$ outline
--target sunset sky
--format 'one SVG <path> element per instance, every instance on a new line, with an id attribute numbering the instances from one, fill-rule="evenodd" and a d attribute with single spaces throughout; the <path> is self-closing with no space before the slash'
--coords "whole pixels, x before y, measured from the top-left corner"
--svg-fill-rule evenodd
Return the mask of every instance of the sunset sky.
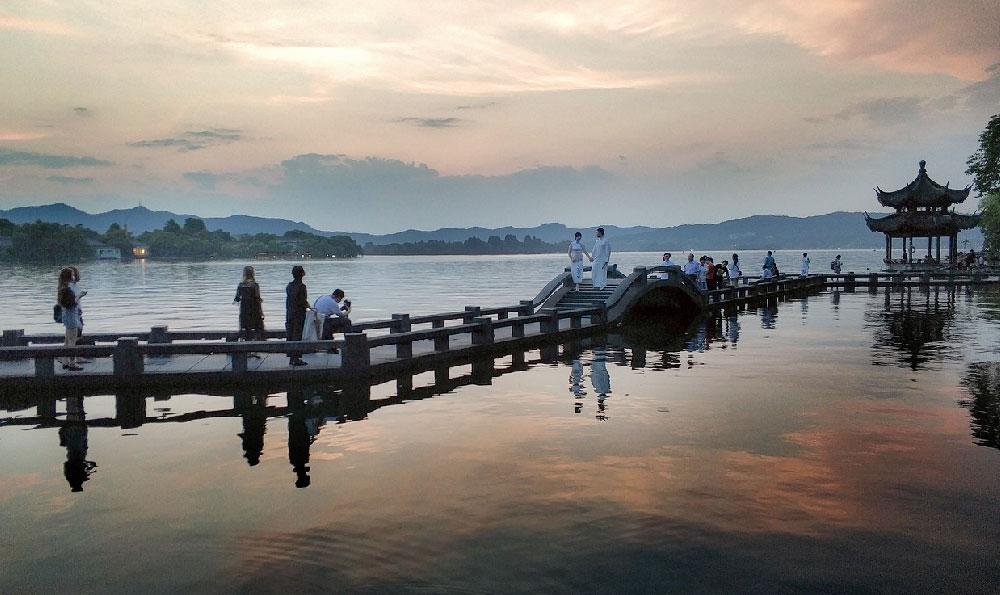
<path id="1" fill-rule="evenodd" d="M 302 1 L 126 2 L 7 0 L 0 7 L 0 208 L 62 201 L 91 212 L 138 205 L 204 216 L 238 213 L 299 219 L 321 229 L 376 232 L 472 225 L 603 224 L 665 226 L 730 219 L 760 213 L 802 215 L 877 208 L 872 188 L 896 189 L 914 178 L 921 158 L 936 181 L 962 188 L 973 181 L 963 171 L 990 116 L 1000 111 L 1000 3 L 995 0 L 638 1 Z"/>

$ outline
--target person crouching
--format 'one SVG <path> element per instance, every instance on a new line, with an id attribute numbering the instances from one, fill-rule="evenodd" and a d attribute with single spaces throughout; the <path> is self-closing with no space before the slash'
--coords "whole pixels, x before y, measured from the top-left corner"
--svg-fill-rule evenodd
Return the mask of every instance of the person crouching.
<path id="1" fill-rule="evenodd" d="M 321 340 L 332 340 L 334 332 L 341 332 L 346 333 L 351 332 L 352 325 L 349 317 L 351 310 L 351 302 L 345 299 L 345 292 L 338 288 L 329 295 L 323 295 L 313 304 L 313 308 L 324 320 L 322 329 Z"/>

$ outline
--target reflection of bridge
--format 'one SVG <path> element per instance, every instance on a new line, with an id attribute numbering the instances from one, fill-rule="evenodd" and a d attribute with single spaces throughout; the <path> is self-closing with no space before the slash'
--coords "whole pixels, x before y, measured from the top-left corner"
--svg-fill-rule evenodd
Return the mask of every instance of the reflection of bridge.
<path id="1" fill-rule="evenodd" d="M 63 348 L 61 335 L 24 335 L 20 330 L 4 330 L 0 358 L 0 390 L 11 391 L 27 388 L 54 388 L 86 391 L 180 385 L 255 385 L 265 382 L 392 379 L 415 369 L 425 369 L 451 360 L 509 353 L 601 332 L 624 322 L 661 318 L 684 318 L 704 309 L 726 309 L 833 286 L 847 288 L 996 282 L 996 278 L 977 275 L 934 277 L 927 273 L 917 275 L 891 274 L 785 277 L 773 280 L 745 279 L 741 284 L 705 293 L 676 267 L 637 267 L 630 276 L 614 280 L 604 291 L 585 284 L 581 291 L 572 291 L 569 272 L 561 274 L 548 283 L 533 300 L 525 300 L 516 305 L 488 308 L 469 306 L 462 311 L 420 316 L 394 314 L 391 319 L 361 322 L 343 340 L 306 342 L 271 341 L 237 342 L 235 331 L 170 331 L 165 327 L 154 327 L 147 333 L 108 333 L 87 335 L 97 344 Z M 56 359 L 69 356 L 91 358 L 83 372 L 63 372 Z M 303 352 L 310 366 L 291 369 L 286 361 L 289 352 Z M 284 339 L 284 331 L 269 331 L 268 339 Z"/>

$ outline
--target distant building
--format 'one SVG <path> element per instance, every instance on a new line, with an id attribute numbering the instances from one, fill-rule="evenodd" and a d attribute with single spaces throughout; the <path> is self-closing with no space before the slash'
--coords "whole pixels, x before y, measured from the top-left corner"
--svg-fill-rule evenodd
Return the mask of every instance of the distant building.
<path id="1" fill-rule="evenodd" d="M 93 249 L 96 257 L 101 260 L 116 260 L 121 259 L 121 251 L 119 248 L 111 246 L 97 240 L 91 239 L 87 241 L 88 245 Z"/>
<path id="2" fill-rule="evenodd" d="M 140 242 L 133 242 L 132 253 L 134 258 L 145 258 L 150 256 L 150 252 L 149 247 L 147 244 Z"/>
<path id="3" fill-rule="evenodd" d="M 871 231 L 884 233 L 886 242 L 885 263 L 889 269 L 900 268 L 905 269 L 935 267 L 941 265 L 941 237 L 948 237 L 948 263 L 955 265 L 958 252 L 958 231 L 974 228 L 980 223 L 981 215 L 961 214 L 948 209 L 953 205 L 964 202 L 970 193 L 971 186 L 961 189 L 950 189 L 947 184 L 942 186 L 930 179 L 926 170 L 926 162 L 921 159 L 917 178 L 901 189 L 887 193 L 876 186 L 877 201 L 883 206 L 894 208 L 896 213 L 877 219 L 866 214 L 866 223 Z M 915 253 L 914 238 L 927 238 L 927 253 L 922 258 Z M 894 260 L 892 256 L 894 238 L 902 238 L 902 258 Z"/>

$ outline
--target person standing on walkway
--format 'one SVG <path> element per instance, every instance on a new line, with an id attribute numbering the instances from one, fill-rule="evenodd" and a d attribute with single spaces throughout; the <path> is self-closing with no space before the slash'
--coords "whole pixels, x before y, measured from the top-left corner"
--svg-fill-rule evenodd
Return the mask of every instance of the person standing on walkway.
<path id="1" fill-rule="evenodd" d="M 831 260 L 831 270 L 836 274 L 841 274 L 842 264 L 841 255 L 838 254 L 832 262 Z"/>
<path id="2" fill-rule="evenodd" d="M 809 270 L 810 260 L 807 253 L 805 251 L 802 256 L 801 267 L 801 276 L 806 278 L 809 274 Z"/>
<path id="3" fill-rule="evenodd" d="M 79 289 L 80 274 L 78 268 L 74 266 L 69 266 L 73 273 L 73 279 L 69 286 L 77 302 L 77 313 L 80 325 L 78 329 L 77 340 L 77 344 L 81 343 L 83 327 L 82 308 L 80 300 L 87 295 L 88 291 Z"/>
<path id="4" fill-rule="evenodd" d="M 306 285 L 302 282 L 305 272 L 303 266 L 297 265 L 292 268 L 293 279 L 286 287 L 286 341 L 301 341 L 307 311 L 309 307 Z M 303 361 L 299 352 L 289 352 L 289 365 L 296 366 L 303 366 L 308 364 Z"/>
<path id="5" fill-rule="evenodd" d="M 265 341 L 264 330 L 264 316 L 262 310 L 262 300 L 259 286 L 255 280 L 255 272 L 253 266 L 246 266 L 243 270 L 243 277 L 236 289 L 234 303 L 239 303 L 240 308 L 239 319 L 239 339 L 246 341 Z M 248 357 L 260 357 L 251 352 Z"/>
<path id="6" fill-rule="evenodd" d="M 66 267 L 60 271 L 57 294 L 57 302 L 61 308 L 61 317 L 65 330 L 65 347 L 72 347 L 76 345 L 81 326 L 77 298 L 71 287 L 74 277 L 72 268 Z M 73 355 L 64 359 L 62 363 L 63 370 L 78 371 L 84 369 L 76 364 L 76 359 Z"/>
<path id="7" fill-rule="evenodd" d="M 594 287 L 599 290 L 604 289 L 607 284 L 607 269 L 611 254 L 611 247 L 609 242 L 605 237 L 605 231 L 603 227 L 599 227 L 596 231 L 596 238 L 591 258 L 592 264 L 592 282 Z"/>
<path id="8" fill-rule="evenodd" d="M 769 268 L 773 268 L 776 267 L 776 262 L 773 255 L 772 251 L 768 250 L 766 256 L 764 260 L 764 265 Z"/>
<path id="9" fill-rule="evenodd" d="M 571 273 L 573 281 L 575 285 L 575 290 L 579 291 L 583 279 L 584 265 L 583 258 L 585 254 L 589 260 L 592 257 L 587 252 L 582 242 L 582 235 L 579 231 L 574 234 L 574 241 L 569 245 L 568 256 L 571 262 Z"/>
<path id="10" fill-rule="evenodd" d="M 697 282 L 697 280 L 700 268 L 699 264 L 695 262 L 693 252 L 688 254 L 687 261 L 683 267 L 683 271 L 692 281 Z"/>
<path id="11" fill-rule="evenodd" d="M 729 279 L 732 286 L 737 286 L 739 285 L 742 274 L 739 264 L 739 259 L 738 254 L 734 253 L 732 256 L 733 260 L 727 267 Z"/>

